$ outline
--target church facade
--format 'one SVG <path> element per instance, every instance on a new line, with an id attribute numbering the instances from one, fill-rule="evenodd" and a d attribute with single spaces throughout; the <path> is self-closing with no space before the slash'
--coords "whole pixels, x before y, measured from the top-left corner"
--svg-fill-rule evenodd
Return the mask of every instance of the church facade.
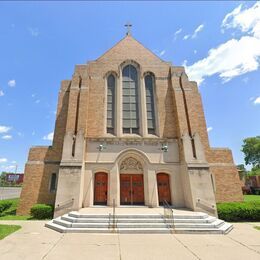
<path id="1" fill-rule="evenodd" d="M 157 207 L 166 202 L 176 208 L 187 208 L 197 211 L 205 211 L 216 216 L 216 202 L 242 200 L 242 193 L 237 170 L 234 164 L 231 151 L 226 148 L 210 148 L 201 98 L 196 82 L 189 81 L 183 67 L 173 65 L 160 59 L 131 36 L 127 34 L 121 41 L 96 60 L 82 65 L 76 65 L 72 79 L 61 81 L 53 142 L 51 146 L 46 147 L 42 146 L 32 147 L 29 152 L 28 160 L 25 166 L 25 174 L 18 214 L 28 214 L 33 204 L 40 203 L 53 204 L 55 209 L 54 215 L 58 216 L 72 210 L 98 205 L 119 206 L 123 205 Z"/>

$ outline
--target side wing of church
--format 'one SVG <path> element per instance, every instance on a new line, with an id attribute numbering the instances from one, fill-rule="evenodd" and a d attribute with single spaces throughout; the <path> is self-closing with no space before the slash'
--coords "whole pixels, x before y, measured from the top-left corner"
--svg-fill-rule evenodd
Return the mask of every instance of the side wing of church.
<path id="1" fill-rule="evenodd" d="M 174 207 L 184 208 L 212 213 L 211 209 L 216 207 L 216 202 L 231 201 L 242 201 L 242 194 L 238 173 L 230 150 L 226 148 L 210 148 L 201 98 L 196 83 L 188 80 L 183 67 L 174 66 L 160 59 L 128 34 L 128 35 L 98 59 L 76 67 L 72 79 L 62 81 L 59 96 L 53 143 L 50 147 L 40 146 L 32 147 L 29 152 L 28 160 L 25 166 L 25 175 L 18 214 L 28 214 L 32 206 L 37 203 L 53 204 L 55 208 L 55 217 L 69 211 L 96 205 L 144 205 L 150 207 L 157 207 L 166 201 Z"/>

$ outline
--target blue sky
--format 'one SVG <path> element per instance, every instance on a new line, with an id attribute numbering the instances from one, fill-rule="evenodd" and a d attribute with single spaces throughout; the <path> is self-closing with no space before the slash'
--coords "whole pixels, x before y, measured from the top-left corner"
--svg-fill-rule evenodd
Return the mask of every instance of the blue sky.
<path id="1" fill-rule="evenodd" d="M 243 155 L 240 151 L 243 138 L 260 135 L 260 75 L 259 71 L 260 59 L 260 4 L 256 2 L 167 2 L 49 2 L 0 2 L 0 160 L 0 170 L 12 171 L 18 164 L 18 171 L 23 172 L 30 145 L 51 145 L 51 134 L 54 129 L 57 98 L 61 80 L 71 78 L 75 64 L 81 64 L 97 58 L 126 35 L 124 25 L 128 20 L 133 24 L 132 33 L 136 39 L 163 59 L 177 65 L 185 65 L 189 77 L 198 81 L 203 101 L 211 147 L 228 147 L 232 149 L 236 165 L 243 162 Z"/>

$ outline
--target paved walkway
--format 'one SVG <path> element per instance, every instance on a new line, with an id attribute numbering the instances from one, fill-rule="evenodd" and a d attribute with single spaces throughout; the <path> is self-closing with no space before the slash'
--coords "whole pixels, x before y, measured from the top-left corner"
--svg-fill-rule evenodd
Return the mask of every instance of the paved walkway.
<path id="1" fill-rule="evenodd" d="M 234 229 L 227 235 L 211 235 L 161 234 L 152 235 L 128 234 L 62 234 L 46 228 L 44 226 L 45 221 L 0 221 L 0 224 L 18 224 L 22 226 L 20 230 L 0 241 L 0 260 L 22 260 L 26 259 L 39 260 L 43 259 L 48 260 L 60 259 L 65 260 L 104 260 L 160 260 L 211 259 L 224 260 L 235 259 L 233 260 L 244 259 L 251 260 L 255 259 L 260 260 L 260 232 L 252 227 L 258 223 L 242 223 L 234 224 Z"/>

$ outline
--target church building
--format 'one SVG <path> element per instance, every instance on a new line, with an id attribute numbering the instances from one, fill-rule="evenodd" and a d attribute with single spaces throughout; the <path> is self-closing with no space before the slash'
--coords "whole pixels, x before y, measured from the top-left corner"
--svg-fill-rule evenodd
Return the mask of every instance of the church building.
<path id="1" fill-rule="evenodd" d="M 67 212 L 98 205 L 119 207 L 123 205 L 157 207 L 166 202 L 174 208 L 186 208 L 196 211 L 203 211 L 216 216 L 216 202 L 235 201 L 242 201 L 242 192 L 237 170 L 230 150 L 226 148 L 212 148 L 209 144 L 207 129 L 201 98 L 196 82 L 189 80 L 183 67 L 174 65 L 161 59 L 127 33 L 123 39 L 97 59 L 81 65 L 76 65 L 72 78 L 61 82 L 59 94 L 53 142 L 51 146 L 36 146 L 31 148 L 25 168 L 25 176 L 17 214 L 28 214 L 32 206 L 37 203 L 53 204 L 54 208 L 54 216 L 59 216 Z"/>

